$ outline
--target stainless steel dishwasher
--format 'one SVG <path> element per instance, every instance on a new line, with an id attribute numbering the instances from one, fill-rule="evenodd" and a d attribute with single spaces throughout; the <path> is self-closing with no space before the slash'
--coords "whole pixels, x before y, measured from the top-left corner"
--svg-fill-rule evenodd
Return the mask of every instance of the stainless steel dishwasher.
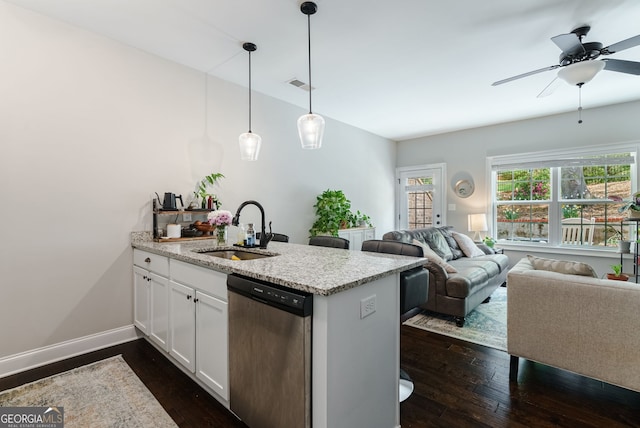
<path id="1" fill-rule="evenodd" d="M 230 274 L 227 283 L 229 294 L 229 362 L 230 408 L 249 428 L 298 428 L 311 426 L 311 337 L 312 295 L 247 277 Z"/>

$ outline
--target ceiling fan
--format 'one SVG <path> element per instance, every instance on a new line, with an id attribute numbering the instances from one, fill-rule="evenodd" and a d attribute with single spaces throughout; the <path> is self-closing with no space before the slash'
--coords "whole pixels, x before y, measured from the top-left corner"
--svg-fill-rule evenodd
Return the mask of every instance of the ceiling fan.
<path id="1" fill-rule="evenodd" d="M 640 34 L 605 47 L 600 42 L 589 42 L 583 43 L 583 39 L 590 30 L 591 26 L 581 26 L 567 34 L 563 34 L 550 38 L 561 50 L 558 64 L 542 68 L 494 82 L 491 86 L 496 86 L 543 72 L 560 68 L 558 75 L 538 96 L 548 95 L 553 84 L 558 77 L 570 84 L 580 87 L 589 81 L 603 69 L 618 72 L 636 75 L 640 75 L 640 62 L 612 59 L 597 59 L 602 55 L 610 55 L 635 46 L 640 45 Z"/>

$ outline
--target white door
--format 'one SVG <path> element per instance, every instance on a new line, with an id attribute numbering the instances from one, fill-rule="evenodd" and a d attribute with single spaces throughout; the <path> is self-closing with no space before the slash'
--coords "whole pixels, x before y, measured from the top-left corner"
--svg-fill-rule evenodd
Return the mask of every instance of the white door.
<path id="1" fill-rule="evenodd" d="M 168 319 L 168 291 L 169 279 L 150 272 L 151 281 L 149 283 L 150 287 L 151 317 L 149 335 L 150 339 L 157 343 L 163 350 L 168 351 L 168 330 L 169 326 Z"/>
<path id="2" fill-rule="evenodd" d="M 149 309 L 150 303 L 149 298 L 150 294 L 149 292 L 150 288 L 149 283 L 150 280 L 148 271 L 139 267 L 135 266 L 133 267 L 134 277 L 134 325 L 145 334 L 149 335 L 149 323 L 150 313 Z"/>
<path id="3" fill-rule="evenodd" d="M 444 207 L 445 189 L 443 177 L 445 177 L 445 164 L 438 164 L 415 167 L 406 167 L 397 169 L 398 221 L 398 229 L 416 229 L 442 225 L 446 224 Z"/>
<path id="4" fill-rule="evenodd" d="M 170 280 L 170 293 L 169 297 L 170 313 L 170 341 L 169 353 L 179 362 L 191 372 L 195 373 L 195 290 Z"/>
<path id="5" fill-rule="evenodd" d="M 225 400 L 229 399 L 228 382 L 228 303 L 203 293 L 196 291 L 196 376 Z"/>

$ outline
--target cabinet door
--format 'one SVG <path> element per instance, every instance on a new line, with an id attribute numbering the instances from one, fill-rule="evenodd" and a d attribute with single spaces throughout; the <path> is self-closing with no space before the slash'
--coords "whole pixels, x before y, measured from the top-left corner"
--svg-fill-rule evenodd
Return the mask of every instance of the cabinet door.
<path id="1" fill-rule="evenodd" d="M 150 274 L 151 281 L 149 282 L 150 286 L 151 317 L 150 322 L 149 336 L 151 340 L 158 344 L 163 350 L 168 351 L 168 290 L 169 282 L 167 278 L 151 273 Z"/>
<path id="2" fill-rule="evenodd" d="M 375 228 L 368 228 L 364 230 L 364 240 L 371 240 L 375 239 Z"/>
<path id="3" fill-rule="evenodd" d="M 362 242 L 364 241 L 364 232 L 363 228 L 358 230 L 352 230 L 350 236 L 351 236 L 350 243 L 350 250 L 361 250 L 362 246 Z"/>
<path id="4" fill-rule="evenodd" d="M 133 283 L 134 293 L 134 325 L 147 336 L 149 334 L 150 304 L 150 281 L 149 272 L 146 270 L 135 266 L 133 267 L 134 279 Z"/>
<path id="5" fill-rule="evenodd" d="M 228 388 L 228 304 L 224 301 L 203 293 L 196 290 L 196 376 L 224 399 L 228 400 L 229 395 Z"/>
<path id="6" fill-rule="evenodd" d="M 170 348 L 169 352 L 173 357 L 190 371 L 195 373 L 195 289 L 188 287 L 170 280 L 170 341 Z"/>

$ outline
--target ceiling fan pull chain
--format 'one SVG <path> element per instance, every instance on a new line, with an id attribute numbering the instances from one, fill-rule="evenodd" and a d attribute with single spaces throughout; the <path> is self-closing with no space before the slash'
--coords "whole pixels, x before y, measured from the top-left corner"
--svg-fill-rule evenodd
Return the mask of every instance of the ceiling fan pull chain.
<path id="1" fill-rule="evenodd" d="M 578 124 L 582 124 L 583 123 L 581 115 L 582 113 L 582 109 L 581 92 L 583 84 L 578 84 L 580 85 L 577 85 L 579 89 L 579 104 L 578 111 L 579 117 Z"/>

